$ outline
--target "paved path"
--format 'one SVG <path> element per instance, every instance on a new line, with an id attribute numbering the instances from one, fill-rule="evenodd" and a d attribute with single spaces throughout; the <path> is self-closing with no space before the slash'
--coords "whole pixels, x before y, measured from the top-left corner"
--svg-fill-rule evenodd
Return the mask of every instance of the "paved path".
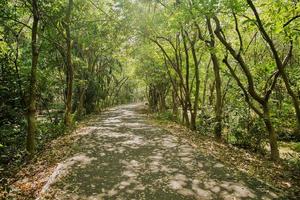
<path id="1" fill-rule="evenodd" d="M 172 135 L 164 130 L 148 123 L 145 116 L 137 110 L 142 106 L 133 104 L 114 108 L 104 113 L 97 118 L 90 121 L 85 128 L 80 129 L 81 138 L 74 146 L 76 154 L 59 164 L 42 193 L 40 199 L 80 199 L 84 200 L 99 199 L 126 199 L 131 200 L 135 199 L 162 200 L 207 199 L 274 199 L 277 195 L 269 187 L 258 181 L 240 173 L 236 173 L 210 157 L 203 155 L 185 141 Z"/>

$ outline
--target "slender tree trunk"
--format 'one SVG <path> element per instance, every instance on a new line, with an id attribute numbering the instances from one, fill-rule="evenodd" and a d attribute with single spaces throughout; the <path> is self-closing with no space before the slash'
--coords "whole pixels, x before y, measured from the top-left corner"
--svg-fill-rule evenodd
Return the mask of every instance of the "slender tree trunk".
<path id="1" fill-rule="evenodd" d="M 186 37 L 182 28 L 181 32 L 182 38 L 183 36 L 183 41 L 185 56 L 185 67 L 186 71 L 185 78 L 185 108 L 186 112 L 188 112 L 189 111 L 191 119 L 189 120 L 188 114 L 189 113 L 184 113 L 186 120 L 186 125 L 193 130 L 197 129 L 196 128 L 196 119 L 194 114 L 193 111 L 191 100 L 190 84 L 189 82 L 190 76 L 190 69 L 189 52 L 186 41 Z M 184 87 L 184 82 L 183 85 Z"/>
<path id="2" fill-rule="evenodd" d="M 19 67 L 18 63 L 19 59 L 19 39 L 22 28 L 19 33 L 16 36 L 16 50 L 14 62 L 15 70 L 17 81 L 19 93 L 20 99 L 20 105 L 24 108 L 26 105 L 23 92 L 22 88 L 22 84 L 19 71 Z"/>
<path id="3" fill-rule="evenodd" d="M 279 160 L 279 152 L 277 142 L 277 138 L 271 119 L 269 111 L 268 102 L 273 91 L 277 81 L 280 74 L 279 73 L 275 73 L 271 86 L 265 93 L 263 97 L 258 94 L 255 88 L 253 77 L 250 70 L 243 57 L 240 53 L 242 50 L 242 40 L 240 32 L 238 28 L 237 21 L 235 17 L 236 31 L 239 36 L 240 44 L 240 48 L 238 52 L 232 47 L 231 43 L 227 42 L 224 36 L 221 31 L 221 27 L 219 19 L 217 17 L 213 17 L 216 23 L 216 28 L 215 33 L 218 38 L 238 63 L 247 79 L 248 85 L 245 87 L 240 79 L 235 72 L 235 71 L 231 66 L 228 61 L 228 57 L 226 55 L 223 60 L 230 72 L 232 76 L 236 81 L 238 85 L 242 90 L 244 94 L 246 101 L 253 111 L 261 117 L 264 122 L 266 127 L 266 131 L 268 132 L 269 136 L 269 140 L 271 151 L 271 156 L 272 160 Z M 260 107 L 258 107 L 251 101 L 250 96 L 256 101 L 256 103 L 260 105 Z M 273 77 L 273 74 L 270 76 Z"/>
<path id="4" fill-rule="evenodd" d="M 180 87 L 181 99 L 182 115 L 182 119 L 184 120 L 182 120 L 186 127 L 190 127 L 190 123 L 188 113 L 188 107 L 187 103 L 188 104 L 186 100 L 186 98 L 184 98 L 184 94 L 181 94 L 184 92 L 182 91 L 183 89 L 184 88 Z"/>
<path id="5" fill-rule="evenodd" d="M 215 124 L 214 131 L 215 137 L 217 140 L 221 140 L 222 134 L 222 101 L 221 86 L 220 67 L 219 62 L 217 56 L 215 52 L 215 38 L 214 33 L 212 29 L 211 21 L 209 17 L 206 18 L 208 30 L 210 35 L 210 44 L 209 44 L 211 49 L 210 54 L 213 65 L 213 68 L 215 80 L 216 99 L 215 108 Z"/>
<path id="6" fill-rule="evenodd" d="M 277 161 L 279 158 L 279 153 L 277 141 L 277 136 L 273 126 L 272 122 L 270 118 L 269 109 L 267 104 L 264 104 L 263 107 L 263 118 L 266 128 L 267 132 L 268 131 L 270 147 L 271 151 L 271 159 L 275 161 Z"/>
<path id="7" fill-rule="evenodd" d="M 149 89 L 149 106 L 152 112 L 156 112 L 160 109 L 158 109 L 159 97 L 156 87 L 154 85 L 150 84 Z"/>
<path id="8" fill-rule="evenodd" d="M 222 103 L 221 86 L 220 69 L 218 60 L 214 52 L 211 54 L 211 58 L 213 62 L 213 67 L 215 79 L 216 98 L 215 111 L 215 122 L 214 133 L 217 140 L 221 140 L 222 134 Z"/>
<path id="9" fill-rule="evenodd" d="M 83 84 L 82 86 L 81 84 L 79 91 L 80 89 L 79 96 L 79 100 L 77 112 L 77 115 L 80 117 L 83 115 L 84 105 L 85 88 L 85 84 Z"/>
<path id="10" fill-rule="evenodd" d="M 32 11 L 33 15 L 32 34 L 31 42 L 32 48 L 32 61 L 30 81 L 29 96 L 28 108 L 27 121 L 28 122 L 27 133 L 26 148 L 30 156 L 34 155 L 35 147 L 35 136 L 37 127 L 36 126 L 36 101 L 37 79 L 37 68 L 39 52 L 37 44 L 37 38 L 38 26 L 39 18 L 37 2 L 36 0 L 32 0 Z"/>
<path id="11" fill-rule="evenodd" d="M 285 71 L 283 70 L 282 69 L 281 76 L 285 84 L 287 91 L 291 98 L 294 105 L 295 113 L 296 113 L 297 127 L 296 133 L 295 135 L 298 140 L 300 140 L 300 109 L 299 100 L 297 96 L 292 89 L 290 85 L 289 80 Z"/>
<path id="12" fill-rule="evenodd" d="M 160 106 L 160 110 L 161 112 L 165 112 L 166 110 L 166 106 L 167 108 L 166 103 L 166 97 L 165 92 L 167 91 L 163 91 L 166 89 L 162 89 L 164 90 L 159 92 Z"/>
<path id="13" fill-rule="evenodd" d="M 66 97 L 66 102 L 65 117 L 64 122 L 66 126 L 71 126 L 72 122 L 72 118 L 71 114 L 72 110 L 72 100 L 73 80 L 73 67 L 72 63 L 71 46 L 71 40 L 70 25 L 70 21 L 73 4 L 73 0 L 69 0 L 69 2 L 66 19 L 66 28 L 65 26 L 66 31 L 67 39 L 66 37 L 67 51 L 67 62 L 66 81 L 67 82 L 66 89 L 67 94 Z"/>
<path id="14" fill-rule="evenodd" d="M 199 68 L 200 62 L 197 58 L 196 53 L 194 46 L 194 44 L 192 44 L 192 51 L 195 67 L 195 76 L 196 80 L 195 89 L 195 94 L 194 105 L 193 112 L 191 118 L 191 126 L 192 130 L 196 130 L 196 123 L 198 111 L 199 100 L 200 92 L 200 74 Z"/>
<path id="15" fill-rule="evenodd" d="M 215 85 L 216 81 L 214 79 L 213 82 L 210 84 L 209 84 L 208 88 L 209 86 L 209 97 L 208 98 L 210 107 L 211 106 L 213 106 L 214 97 Z"/>
<path id="16" fill-rule="evenodd" d="M 293 45 L 293 41 L 290 41 L 290 49 L 284 60 L 281 60 L 281 59 L 274 43 L 272 39 L 266 31 L 262 21 L 256 8 L 252 0 L 247 0 L 248 5 L 249 5 L 252 10 L 257 22 L 256 24 L 263 37 L 263 38 L 267 43 L 269 45 L 270 49 L 272 52 L 276 65 L 281 76 L 285 84 L 288 93 L 292 99 L 292 100 L 296 114 L 297 126 L 296 136 L 299 140 L 300 138 L 300 105 L 298 97 L 292 89 L 290 85 L 288 76 L 285 71 L 285 68 L 288 63 L 288 62 L 292 56 Z"/>
<path id="17" fill-rule="evenodd" d="M 201 112 L 202 116 L 206 111 L 206 95 L 207 87 L 208 79 L 209 71 L 209 67 L 211 62 L 211 58 L 206 68 L 205 73 L 205 78 L 203 88 L 202 103 L 202 107 Z"/>
<path id="18" fill-rule="evenodd" d="M 188 113 L 188 109 L 186 105 L 183 107 L 182 108 L 183 121 L 186 126 L 186 127 L 190 127 L 190 123 Z"/>
<path id="19" fill-rule="evenodd" d="M 173 87 L 172 94 L 172 109 L 173 115 L 176 119 L 178 116 L 178 103 L 176 91 L 173 90 L 175 90 Z"/>
<path id="20" fill-rule="evenodd" d="M 196 130 L 196 126 L 197 112 L 193 111 L 192 113 L 191 111 L 191 117 L 190 126 L 191 130 Z"/>

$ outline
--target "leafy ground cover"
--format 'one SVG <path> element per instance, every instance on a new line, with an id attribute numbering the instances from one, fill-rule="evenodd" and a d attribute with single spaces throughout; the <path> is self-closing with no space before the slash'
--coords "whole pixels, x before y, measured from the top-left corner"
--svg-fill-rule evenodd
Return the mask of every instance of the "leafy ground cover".
<path id="1" fill-rule="evenodd" d="M 150 116 L 152 121 L 162 127 L 166 129 L 176 136 L 187 139 L 193 146 L 206 155 L 210 155 L 236 170 L 240 170 L 269 184 L 270 185 L 281 189 L 287 193 L 291 199 L 298 199 L 300 196 L 300 171 L 297 162 L 288 162 L 283 159 L 275 163 L 265 157 L 265 156 L 253 153 L 226 143 L 221 143 L 217 142 L 211 137 L 203 135 L 200 133 L 192 131 L 177 123 L 165 120 L 159 119 L 154 115 Z M 285 146 L 291 146 L 286 144 L 285 144 Z M 294 144 L 296 148 L 298 146 Z"/>
<path id="2" fill-rule="evenodd" d="M 0 199 L 34 199 L 34 197 L 42 188 L 47 181 L 57 164 L 73 152 L 72 151 L 74 142 L 79 139 L 81 135 L 77 134 L 88 120 L 94 116 L 90 115 L 76 126 L 76 128 L 70 130 L 61 135 L 55 139 L 48 142 L 45 145 L 32 160 L 25 162 L 21 165 L 10 170 L 10 175 L 5 177 L 5 183 L 1 184 L 0 191 Z"/>

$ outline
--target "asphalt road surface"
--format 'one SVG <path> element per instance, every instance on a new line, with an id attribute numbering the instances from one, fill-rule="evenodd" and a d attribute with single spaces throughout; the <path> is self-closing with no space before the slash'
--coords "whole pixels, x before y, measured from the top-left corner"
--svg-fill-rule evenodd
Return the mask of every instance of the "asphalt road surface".
<path id="1" fill-rule="evenodd" d="M 74 155 L 58 165 L 41 193 L 39 199 L 75 199 L 90 200 L 109 199 L 116 200 L 120 199 L 137 200 L 161 200 L 226 199 L 234 200 L 243 199 L 275 199 L 280 195 L 263 183 L 242 173 L 237 173 L 211 157 L 203 155 L 186 141 L 170 134 L 169 132 L 150 123 L 142 112 L 138 112 L 143 104 L 131 104 L 113 108 L 94 118 L 79 132 L 82 136 L 74 145 L 75 151 Z"/>

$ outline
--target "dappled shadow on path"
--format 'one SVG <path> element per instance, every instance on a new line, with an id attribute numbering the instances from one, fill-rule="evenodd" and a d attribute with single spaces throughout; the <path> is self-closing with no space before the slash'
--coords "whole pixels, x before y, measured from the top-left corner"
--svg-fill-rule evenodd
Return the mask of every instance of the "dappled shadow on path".
<path id="1" fill-rule="evenodd" d="M 277 198 L 276 192 L 264 184 L 241 173 L 236 173 L 210 157 L 204 156 L 194 148 L 186 141 L 170 134 L 166 131 L 146 123 L 144 116 L 135 111 L 141 105 L 127 105 L 112 109 L 97 118 L 90 121 L 88 125 L 79 132 L 82 136 L 76 143 L 75 148 L 77 153 L 71 158 L 60 164 L 60 173 L 55 178 L 50 187 L 43 191 L 41 199 L 148 199 L 152 200 L 159 199 L 163 200 L 186 199 L 272 199 Z"/>

